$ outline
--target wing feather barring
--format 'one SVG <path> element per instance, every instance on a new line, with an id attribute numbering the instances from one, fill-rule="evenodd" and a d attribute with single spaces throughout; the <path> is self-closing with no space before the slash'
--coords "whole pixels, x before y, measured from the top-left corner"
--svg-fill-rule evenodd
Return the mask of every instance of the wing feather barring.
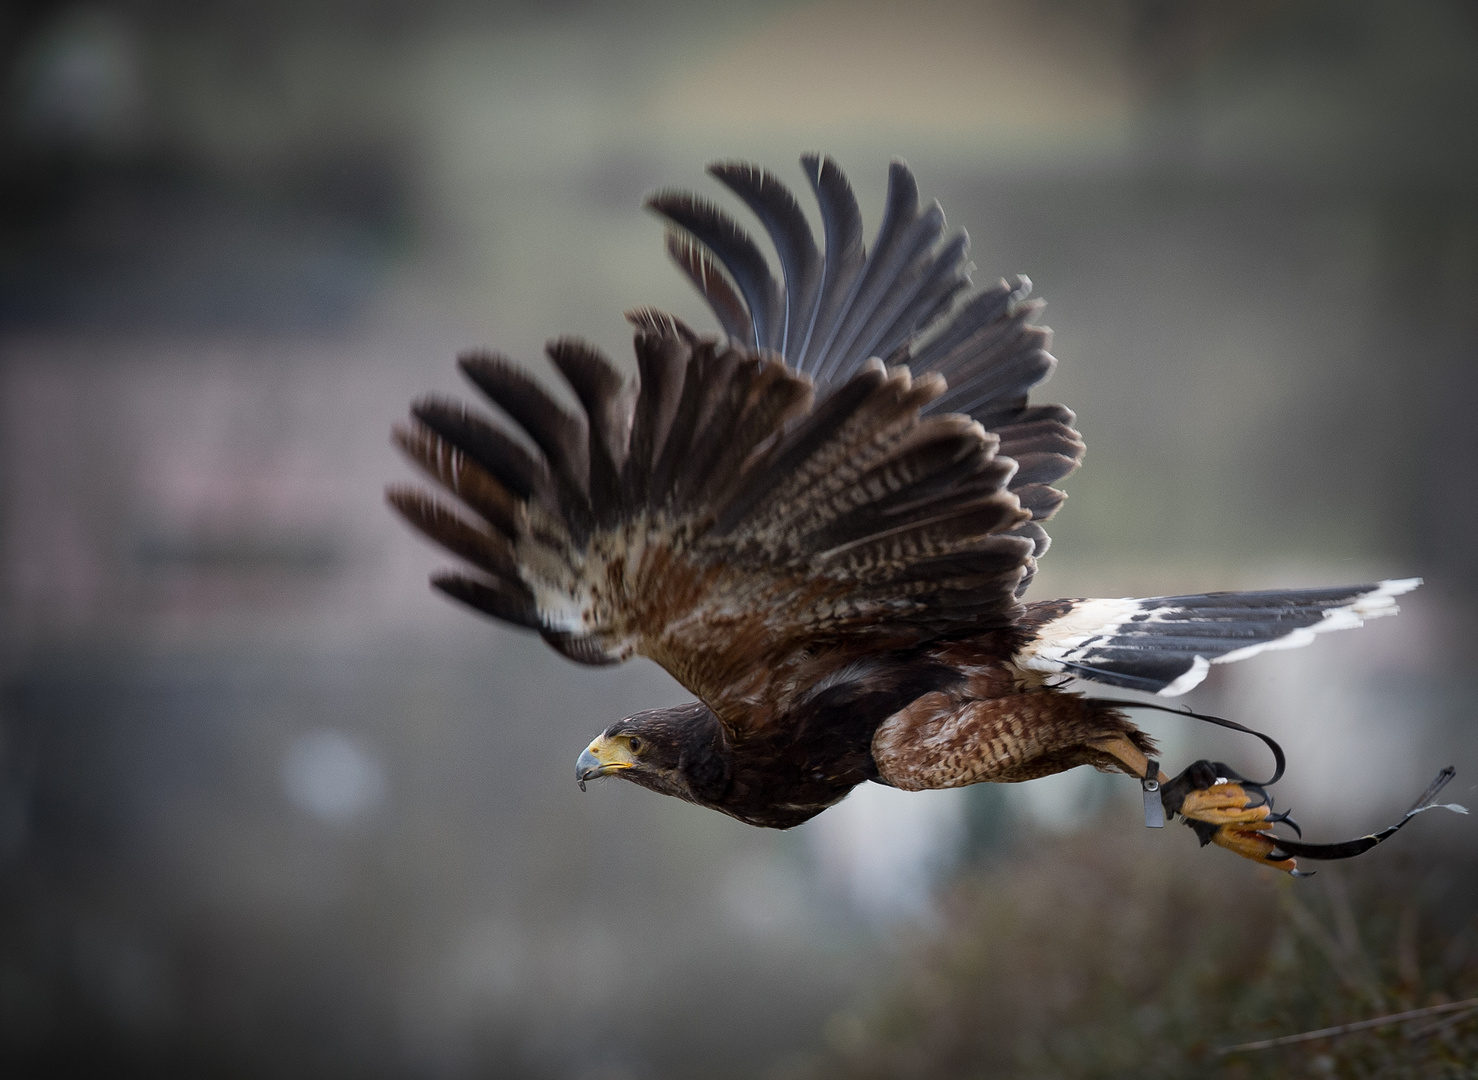
<path id="1" fill-rule="evenodd" d="M 794 195 L 771 174 L 745 164 L 719 163 L 709 169 L 760 221 L 779 259 L 778 279 L 757 243 L 723 210 L 689 193 L 658 192 L 646 204 L 669 223 L 667 249 L 710 306 L 722 333 L 705 335 L 654 309 L 634 310 L 636 377 L 629 377 L 591 345 L 568 337 L 550 343 L 547 355 L 579 402 L 572 411 L 509 359 L 481 350 L 460 357 L 461 371 L 522 434 L 510 436 L 489 414 L 437 397 L 418 402 L 396 442 L 455 502 L 397 486 L 388 499 L 412 524 L 464 563 L 432 583 L 469 607 L 539 634 L 572 661 L 606 665 L 640 654 L 658 662 L 699 699 L 687 705 L 639 713 L 611 724 L 578 755 L 577 780 L 614 775 L 760 826 L 785 828 L 807 821 L 866 780 L 911 790 L 1027 780 L 1086 764 L 1140 778 L 1154 811 L 1180 815 L 1207 841 L 1289 871 L 1295 858 L 1348 857 L 1379 839 L 1316 846 L 1275 835 L 1271 797 L 1223 764 L 1197 761 L 1173 780 L 1159 772 L 1154 745 L 1125 715 L 1136 703 L 1094 698 L 1062 687 L 1071 678 L 1173 697 L 1197 685 L 1210 668 L 1390 613 L 1415 579 L 1341 588 L 1114 600 L 1021 601 L 1049 539 L 1044 527 L 1065 497 L 1055 485 L 1079 465 L 1085 448 L 1068 408 L 1028 400 L 1056 366 L 1025 277 L 972 291 L 964 232 L 949 234 L 938 204 L 921 205 L 913 173 L 900 161 L 891 165 L 884 218 L 869 251 L 849 181 L 829 158 L 801 159 L 825 229 L 819 245 Z"/>

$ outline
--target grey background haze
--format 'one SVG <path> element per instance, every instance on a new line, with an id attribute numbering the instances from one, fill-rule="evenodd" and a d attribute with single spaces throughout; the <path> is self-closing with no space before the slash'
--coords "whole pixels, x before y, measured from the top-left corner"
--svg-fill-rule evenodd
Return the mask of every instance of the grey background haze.
<path id="1" fill-rule="evenodd" d="M 826 1019 L 887 964 L 898 927 L 930 920 L 930 892 L 960 866 L 1104 817 L 1138 828 L 1132 783 L 1078 773 L 1015 788 L 907 795 L 872 787 L 794 833 L 770 834 L 617 784 L 574 790 L 573 756 L 611 718 L 688 696 L 651 664 L 587 671 L 430 593 L 425 576 L 443 562 L 383 508 L 383 484 L 409 476 L 387 438 L 413 396 L 455 391 L 455 350 L 486 343 L 539 367 L 544 339 L 576 332 L 630 364 L 623 310 L 646 302 L 713 326 L 666 258 L 642 195 L 668 184 L 720 195 L 700 170 L 713 157 L 760 160 L 799 188 L 798 154 L 816 148 L 839 157 L 875 229 L 889 157 L 902 156 L 971 242 L 978 281 L 1027 272 L 1047 299 L 1061 368 L 1042 393 L 1076 408 L 1089 447 L 1032 595 L 1138 595 L 1424 576 L 1398 618 L 1218 672 L 1191 700 L 1276 733 L 1294 761 L 1282 790 L 1311 832 L 1331 839 L 1382 824 L 1444 763 L 1460 766 L 1455 798 L 1471 803 L 1478 761 L 1472 676 L 1478 557 L 1478 11 L 1470 2 L 1027 2 L 611 4 L 14 2 L 0 14 L 0 903 L 0 1060 L 31 1076 L 90 1066 L 119 1074 L 629 1077 L 779 1075 L 817 1044 Z M 1258 753 L 1239 743 L 1161 719 L 1169 761 Z M 1419 823 L 1470 844 L 1460 820 Z M 1192 843 L 1179 829 L 1145 843 Z"/>

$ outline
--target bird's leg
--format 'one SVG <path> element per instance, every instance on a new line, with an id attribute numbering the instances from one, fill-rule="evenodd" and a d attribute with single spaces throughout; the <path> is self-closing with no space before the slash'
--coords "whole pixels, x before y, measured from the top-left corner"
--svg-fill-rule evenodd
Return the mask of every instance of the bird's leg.
<path id="1" fill-rule="evenodd" d="M 1137 778 L 1147 779 L 1151 760 L 1124 734 L 1113 735 L 1088 741 L 1087 745 L 1118 760 L 1123 766 L 1123 771 Z M 1169 781 L 1168 775 L 1157 769 L 1154 779 L 1158 781 L 1162 790 Z"/>
<path id="2" fill-rule="evenodd" d="M 1179 813 L 1198 836 L 1203 846 L 1211 842 L 1243 857 L 1295 873 L 1295 860 L 1269 858 L 1277 846 L 1270 830 L 1277 821 L 1286 819 L 1272 815 L 1272 799 L 1261 785 L 1249 783 L 1223 763 L 1198 760 L 1171 781 L 1163 772 L 1157 772 L 1161 802 L 1167 815 Z M 1147 779 L 1150 760 L 1123 734 L 1090 741 L 1088 745 L 1119 760 L 1128 774 Z"/>
<path id="3" fill-rule="evenodd" d="M 1159 792 L 1168 778 L 1159 768 L 1159 762 L 1150 758 L 1123 733 L 1088 742 L 1093 748 L 1116 759 L 1123 770 L 1140 778 L 1144 793 L 1145 823 L 1146 828 L 1162 828 L 1166 822 Z"/>

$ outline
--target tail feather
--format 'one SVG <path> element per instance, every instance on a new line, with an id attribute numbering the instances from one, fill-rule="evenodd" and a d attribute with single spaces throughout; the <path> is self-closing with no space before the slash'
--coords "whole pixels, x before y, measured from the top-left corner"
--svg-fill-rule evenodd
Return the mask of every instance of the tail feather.
<path id="1" fill-rule="evenodd" d="M 1397 613 L 1395 598 L 1419 586 L 1421 579 L 1411 578 L 1347 587 L 1298 590 L 1208 594 L 1140 599 L 1066 600 L 1033 605 L 1022 625 L 1032 635 L 1013 657 L 1017 666 L 1031 672 L 1066 675 L 1171 697 L 1183 694 L 1203 681 L 1212 665 L 1234 662 L 1268 650 L 1299 647 L 1310 643 L 1318 633 L 1361 626 L 1365 619 Z"/>

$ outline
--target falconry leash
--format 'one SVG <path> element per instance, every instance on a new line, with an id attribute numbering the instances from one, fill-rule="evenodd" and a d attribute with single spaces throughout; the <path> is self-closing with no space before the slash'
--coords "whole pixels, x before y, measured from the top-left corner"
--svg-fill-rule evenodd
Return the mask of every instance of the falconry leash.
<path id="1" fill-rule="evenodd" d="M 1453 765 L 1441 770 L 1398 822 L 1380 831 L 1344 842 L 1321 844 L 1303 843 L 1301 827 L 1286 812 L 1266 816 L 1265 822 L 1286 824 L 1298 834 L 1299 840 L 1270 836 L 1274 846 L 1263 858 L 1275 862 L 1297 857 L 1323 861 L 1343 860 L 1363 854 L 1396 833 L 1414 816 L 1426 810 L 1439 808 L 1462 814 L 1468 814 L 1467 808 L 1457 803 L 1436 803 L 1436 798 L 1457 773 Z M 1195 719 L 1251 735 L 1262 741 L 1274 755 L 1275 767 L 1272 778 L 1261 782 L 1249 781 L 1223 762 L 1209 763 L 1217 775 L 1217 783 L 1232 782 L 1263 795 L 1270 810 L 1274 799 L 1264 790 L 1280 780 L 1286 771 L 1286 757 L 1279 743 L 1269 735 L 1222 717 L 1146 702 L 1096 697 L 1096 701 L 1122 708 L 1147 709 Z M 1140 778 L 1144 799 L 1145 827 L 1163 828 L 1167 810 L 1174 814 L 1174 808 L 1167 805 L 1172 794 L 1163 789 L 1158 779 L 1159 760 L 1149 759 L 1145 776 Z M 1216 831 L 1201 822 L 1186 820 L 1199 834 Z M 1210 842 L 1210 835 L 1202 835 L 1202 844 Z M 1295 876 L 1313 876 L 1309 873 L 1294 871 Z"/>

